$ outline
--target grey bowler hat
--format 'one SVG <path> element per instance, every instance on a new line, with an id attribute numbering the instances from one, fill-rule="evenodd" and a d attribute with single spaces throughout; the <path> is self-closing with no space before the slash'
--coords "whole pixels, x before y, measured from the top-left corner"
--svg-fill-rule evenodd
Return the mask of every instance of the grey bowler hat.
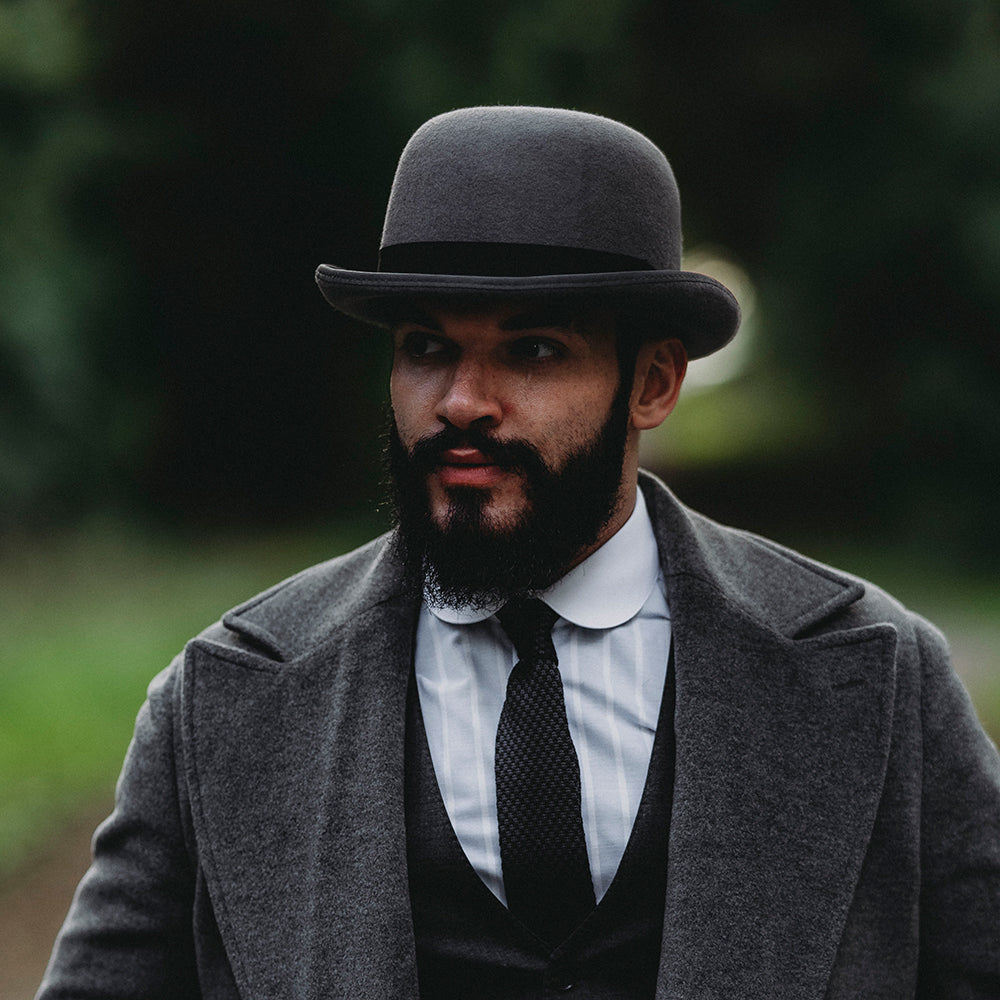
<path id="1" fill-rule="evenodd" d="M 680 337 L 692 358 L 704 356 L 724 346 L 738 330 L 739 307 L 731 291 L 710 276 L 681 270 L 680 198 L 673 173 L 662 151 L 643 135 L 617 121 L 577 111 L 519 106 L 458 109 L 433 118 L 416 131 L 401 154 L 387 208 L 377 271 L 358 271 L 322 264 L 315 275 L 323 295 L 336 309 L 370 322 L 387 324 L 393 301 L 420 296 L 589 298 L 644 316 L 644 323 L 662 324 L 664 335 Z"/>

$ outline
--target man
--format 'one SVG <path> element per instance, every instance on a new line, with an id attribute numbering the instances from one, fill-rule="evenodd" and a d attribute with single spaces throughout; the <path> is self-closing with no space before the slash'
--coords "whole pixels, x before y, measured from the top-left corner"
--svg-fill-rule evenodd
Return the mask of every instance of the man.
<path id="1" fill-rule="evenodd" d="M 1000 997 L 1000 762 L 950 667 L 941 635 L 873 586 L 690 512 L 637 464 L 638 436 L 672 412 L 688 361 L 721 347 L 737 329 L 735 300 L 712 278 L 680 271 L 679 200 L 667 160 L 645 137 L 611 120 L 564 110 L 496 107 L 460 110 L 432 119 L 413 136 L 400 161 L 386 218 L 378 273 L 320 266 L 316 279 L 333 306 L 390 328 L 393 339 L 391 463 L 399 524 L 393 534 L 281 584 L 223 617 L 152 683 L 120 781 L 115 812 L 95 837 L 95 857 L 58 940 L 41 997 L 371 998 L 538 997 L 566 990 L 587 997 L 725 998 Z"/>

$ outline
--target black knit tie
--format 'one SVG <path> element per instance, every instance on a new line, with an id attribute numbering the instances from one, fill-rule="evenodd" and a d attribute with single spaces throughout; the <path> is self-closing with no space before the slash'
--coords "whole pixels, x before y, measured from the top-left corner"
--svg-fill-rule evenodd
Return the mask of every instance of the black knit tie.
<path id="1" fill-rule="evenodd" d="M 559 615 L 540 601 L 533 599 L 510 603 L 496 615 L 517 650 L 518 662 L 510 676 L 497 732 L 495 764 L 499 834 L 504 883 L 509 910 L 543 939 L 554 945 L 565 938 L 595 905 L 581 815 L 581 790 L 579 764 L 569 731 L 560 676 L 550 630 Z"/>

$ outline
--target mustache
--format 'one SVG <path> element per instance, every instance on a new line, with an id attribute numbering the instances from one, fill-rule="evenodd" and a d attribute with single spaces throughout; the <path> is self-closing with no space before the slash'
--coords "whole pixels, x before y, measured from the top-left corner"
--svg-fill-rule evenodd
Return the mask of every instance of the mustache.
<path id="1" fill-rule="evenodd" d="M 527 442 L 519 439 L 499 440 L 477 427 L 462 428 L 447 426 L 436 434 L 418 441 L 409 452 L 409 461 L 413 470 L 419 473 L 429 473 L 442 464 L 444 452 L 456 448 L 470 448 L 480 451 L 489 462 L 507 471 L 530 472 L 547 467 L 537 449 Z"/>

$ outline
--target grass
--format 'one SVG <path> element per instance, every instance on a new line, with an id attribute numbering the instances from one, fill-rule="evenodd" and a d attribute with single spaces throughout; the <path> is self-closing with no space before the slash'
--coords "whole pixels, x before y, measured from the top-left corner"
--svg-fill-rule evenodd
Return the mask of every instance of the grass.
<path id="1" fill-rule="evenodd" d="M 180 541 L 126 532 L 105 526 L 50 541 L 16 544 L 6 539 L 0 552 L 0 723 L 0 879 L 15 869 L 45 832 L 56 827 L 72 812 L 98 796 L 108 797 L 149 680 L 181 649 L 185 641 L 233 605 L 299 569 L 352 547 L 372 533 L 359 524 L 338 531 L 245 537 L 231 535 Z"/>
<path id="2" fill-rule="evenodd" d="M 0 724 L 0 880 L 15 869 L 46 831 L 55 830 L 68 815 L 98 798 L 108 798 L 149 680 L 182 648 L 184 642 L 234 604 L 303 567 L 352 547 L 372 534 L 371 526 L 347 524 L 329 531 L 257 535 L 218 534 L 205 538 L 169 539 L 103 525 L 45 542 L 2 542 L 0 554 Z M 951 633 L 958 665 L 994 738 L 1000 733 L 1000 683 L 996 650 L 1000 649 L 1000 583 L 944 573 L 897 554 L 812 543 L 802 546 L 811 554 L 875 580 Z"/>

